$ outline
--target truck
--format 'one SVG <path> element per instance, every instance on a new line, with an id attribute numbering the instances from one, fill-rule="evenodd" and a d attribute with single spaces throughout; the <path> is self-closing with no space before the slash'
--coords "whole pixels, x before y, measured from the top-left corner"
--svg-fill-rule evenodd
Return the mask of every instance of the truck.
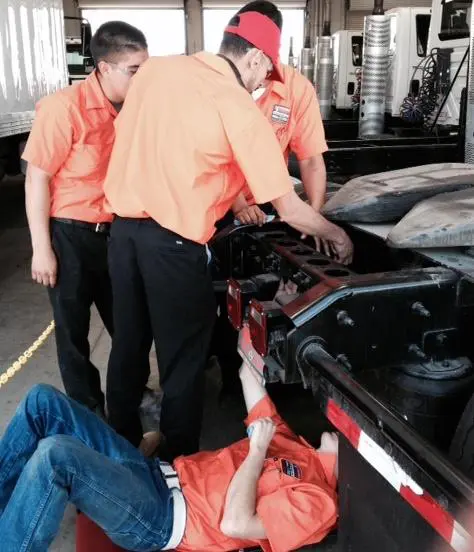
<path id="1" fill-rule="evenodd" d="M 210 246 L 217 263 L 213 281 L 218 296 L 226 290 L 227 311 L 241 355 L 266 381 L 303 386 L 314 394 L 317 408 L 340 434 L 339 465 L 339 489 L 340 511 L 336 548 L 330 550 L 361 552 L 380 550 L 386 552 L 471 552 L 474 548 L 474 354 L 472 335 L 474 318 L 474 257 L 468 248 L 420 248 L 394 249 L 385 241 L 394 224 L 346 222 L 344 226 L 355 246 L 354 263 L 346 267 L 315 250 L 313 243 L 277 219 L 263 226 L 231 226 L 218 233 Z M 374 177 L 380 187 L 389 186 L 391 172 Z M 406 194 L 419 168 L 405 173 Z M 279 292 L 282 282 L 291 283 L 292 291 L 286 294 Z M 470 178 L 474 186 L 474 167 Z"/>
<path id="2" fill-rule="evenodd" d="M 62 0 L 45 0 L 39 3 L 34 0 L 0 0 L 0 173 L 0 182 L 6 174 L 17 174 L 25 168 L 20 162 L 20 157 L 34 118 L 35 103 L 42 97 L 68 85 L 68 80 L 65 49 L 63 10 Z"/>
<path id="3" fill-rule="evenodd" d="M 329 150 L 325 155 L 330 180 L 346 181 L 354 175 L 378 172 L 437 161 L 458 161 L 463 159 L 465 119 L 459 115 L 465 112 L 469 40 L 469 27 L 471 4 L 469 0 L 449 1 L 433 0 L 431 8 L 396 8 L 385 12 L 390 22 L 389 69 L 385 99 L 385 128 L 380 135 L 368 138 L 359 136 L 358 98 L 362 67 L 357 66 L 360 62 L 359 46 L 361 34 L 350 31 L 340 31 L 333 36 L 335 73 L 333 96 L 333 113 L 324 123 Z M 297 164 L 290 157 L 290 171 L 293 176 L 299 177 Z M 359 55 L 353 56 L 353 47 Z"/>
<path id="4" fill-rule="evenodd" d="M 431 136 L 383 136 L 378 140 L 340 141 L 339 149 L 332 147 L 326 154 L 328 174 L 345 177 L 329 186 L 330 197 L 323 212 L 344 228 L 354 242 L 354 262 L 346 267 L 317 251 L 312 242 L 277 219 L 260 227 L 249 225 L 229 226 L 218 233 L 210 245 L 214 260 L 214 285 L 220 310 L 227 309 L 228 322 L 219 318 L 220 336 L 227 350 L 238 342 L 239 354 L 268 382 L 302 386 L 313 393 L 317 410 L 339 433 L 339 487 L 340 513 L 335 550 L 399 552 L 471 552 L 474 548 L 474 349 L 471 335 L 474 321 L 474 166 L 461 162 L 474 160 L 473 72 L 467 79 L 468 99 L 454 109 L 439 104 L 439 112 L 445 109 L 448 130 L 458 117 L 466 136 L 465 148 L 450 142 L 449 132 L 430 143 Z M 443 27 L 449 40 L 465 40 L 465 3 L 441 2 Z M 402 227 L 407 235 L 417 234 L 417 247 L 395 243 L 396 229 Z M 241 359 L 228 355 L 223 370 L 235 370 Z M 453 183 L 457 190 L 444 194 Z M 282 284 L 291 291 L 281 293 Z"/>

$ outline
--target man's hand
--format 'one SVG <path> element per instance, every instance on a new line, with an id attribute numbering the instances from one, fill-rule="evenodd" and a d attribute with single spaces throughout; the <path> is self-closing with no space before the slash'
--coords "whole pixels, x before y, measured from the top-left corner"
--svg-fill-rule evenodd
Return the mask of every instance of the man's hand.
<path id="1" fill-rule="evenodd" d="M 151 431 L 145 433 L 139 447 L 140 452 L 146 457 L 150 457 L 156 452 L 161 439 L 161 435 L 159 431 Z"/>
<path id="2" fill-rule="evenodd" d="M 240 223 L 245 224 L 255 224 L 261 226 L 265 223 L 266 219 L 266 215 L 257 205 L 247 206 L 234 215 Z"/>
<path id="3" fill-rule="evenodd" d="M 335 254 L 335 259 L 342 264 L 347 265 L 351 263 L 353 258 L 353 244 L 349 237 L 345 232 L 341 230 L 342 234 L 335 240 L 330 242 Z"/>
<path id="4" fill-rule="evenodd" d="M 50 247 L 33 253 L 31 271 L 33 280 L 38 283 L 47 286 L 53 287 L 56 285 L 57 277 L 57 270 L 58 266 L 57 259 L 52 247 Z"/>
<path id="5" fill-rule="evenodd" d="M 281 279 L 279 284 L 279 288 L 274 298 L 276 301 L 276 299 L 285 295 L 293 295 L 297 293 L 298 289 L 298 288 L 297 284 L 290 280 L 289 280 L 285 283 L 283 279 Z"/>
<path id="6" fill-rule="evenodd" d="M 340 228 L 340 235 L 334 240 L 325 240 L 316 236 L 314 238 L 317 251 L 325 255 L 334 259 L 342 264 L 348 265 L 352 262 L 353 254 L 353 245 L 348 235 Z M 304 233 L 300 238 L 304 239 L 307 237 Z"/>
<path id="7" fill-rule="evenodd" d="M 265 454 L 275 433 L 276 427 L 272 420 L 269 418 L 261 418 L 249 426 L 250 436 L 250 453 Z"/>
<path id="8" fill-rule="evenodd" d="M 323 238 L 314 237 L 316 248 L 317 251 L 329 257 L 332 257 L 335 253 L 331 243 L 327 240 L 321 239 Z"/>

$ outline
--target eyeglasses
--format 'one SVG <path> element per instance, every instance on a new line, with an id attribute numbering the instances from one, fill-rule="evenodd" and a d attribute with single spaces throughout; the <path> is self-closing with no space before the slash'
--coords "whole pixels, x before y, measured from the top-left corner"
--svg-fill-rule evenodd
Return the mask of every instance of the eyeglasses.
<path id="1" fill-rule="evenodd" d="M 139 68 L 138 66 L 122 67 L 120 67 L 117 63 L 109 61 L 105 62 L 112 66 L 113 66 L 115 70 L 121 73 L 126 76 L 130 77 L 134 76 L 137 72 Z"/>

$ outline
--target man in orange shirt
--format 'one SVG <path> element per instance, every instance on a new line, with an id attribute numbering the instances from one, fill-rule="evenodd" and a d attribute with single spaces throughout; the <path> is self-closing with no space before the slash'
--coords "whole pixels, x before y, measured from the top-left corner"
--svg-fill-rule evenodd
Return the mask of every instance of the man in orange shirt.
<path id="1" fill-rule="evenodd" d="M 297 156 L 303 184 L 310 205 L 319 212 L 325 200 L 326 182 L 326 171 L 323 153 L 327 150 L 322 119 L 315 90 L 311 82 L 297 70 L 281 63 L 282 81 L 267 81 L 253 95 L 259 108 L 272 126 L 287 164 L 291 150 Z M 236 349 L 237 333 L 228 321 L 225 296 L 220 296 L 219 301 L 219 312 L 216 321 L 211 353 L 217 356 L 222 372 L 222 385 L 221 400 L 225 400 L 231 395 L 240 393 L 240 387 L 237 375 L 240 359 Z M 230 224 L 236 219 L 243 224 L 264 224 L 268 205 L 262 210 L 256 203 L 250 189 L 246 186 L 224 218 L 216 223 L 218 231 Z M 333 255 L 329 241 L 315 237 L 317 249 L 331 256 Z M 256 0 L 244 6 L 238 13 L 242 13 L 258 9 L 263 0 Z M 276 22 L 281 30 L 283 22 L 281 16 Z"/>
<path id="2" fill-rule="evenodd" d="M 0 528 L 4 550 L 28 550 L 35 552 L 46 551 L 57 533 L 68 501 L 99 526 L 115 544 L 127 550 L 163 550 L 221 552 L 259 545 L 267 552 L 286 552 L 321 541 L 335 526 L 337 519 L 337 436 L 323 432 L 320 449 L 315 449 L 290 429 L 278 415 L 257 373 L 245 363 L 240 372 L 248 414 L 246 421 L 249 437 L 218 451 L 204 452 L 176 459 L 174 466 L 160 461 L 148 459 L 98 417 L 54 388 L 43 384 L 34 387 L 19 406 L 0 443 Z M 79 549 L 90 551 L 111 549 L 104 540 L 93 548 L 87 537 L 91 527 L 84 527 L 85 519 L 81 514 L 78 542 L 85 540 Z"/>
<path id="3" fill-rule="evenodd" d="M 252 94 L 258 106 L 273 127 L 287 163 L 291 151 L 297 156 L 302 182 L 310 204 L 318 212 L 324 203 L 326 187 L 326 170 L 323 154 L 328 149 L 325 139 L 324 128 L 315 89 L 312 83 L 295 68 L 281 64 L 282 82 L 274 81 L 267 81 Z M 225 218 L 225 222 L 231 223 L 234 216 L 243 224 L 264 224 L 266 214 L 256 203 L 247 186 L 232 207 L 231 216 Z M 328 242 L 316 238 L 317 248 L 329 255 L 333 255 Z M 262 0 L 256 0 L 244 6 L 238 13 L 244 13 L 258 8 Z M 281 19 L 278 23 L 281 30 L 283 21 Z M 218 228 L 224 225 L 219 221 Z"/>
<path id="4" fill-rule="evenodd" d="M 274 20 L 280 13 L 274 4 L 264 2 L 265 9 L 243 13 L 232 19 L 225 32 L 219 56 L 202 52 L 195 55 L 152 58 L 142 68 L 132 84 L 116 125 L 116 138 L 105 184 L 105 192 L 111 210 L 117 215 L 112 225 L 109 258 L 114 300 L 114 334 L 108 370 L 107 400 L 110 423 L 135 445 L 142 438 L 138 409 L 148 375 L 136 363 L 148 349 L 147 335 L 151 324 L 156 345 L 163 399 L 160 425 L 172 457 L 198 451 L 203 401 L 203 378 L 216 310 L 212 284 L 205 245 L 213 235 L 215 222 L 226 213 L 242 189 L 241 173 L 258 202 L 273 202 L 281 217 L 301 232 L 330 240 L 341 256 L 348 261 L 352 254 L 352 245 L 346 234 L 299 199 L 293 189 L 280 147 L 270 126 L 250 95 L 266 79 L 282 80 L 278 65 L 280 30 Z"/>
<path id="5" fill-rule="evenodd" d="M 32 276 L 35 281 L 47 287 L 54 314 L 58 358 L 63 383 L 67 394 L 90 408 L 104 414 L 104 397 L 101 389 L 99 372 L 90 360 L 90 348 L 88 340 L 91 306 L 94 302 L 109 333 L 113 332 L 112 295 L 107 263 L 107 242 L 112 215 L 105 210 L 103 184 L 114 140 L 114 122 L 126 95 L 131 78 L 148 56 L 146 39 L 141 31 L 123 22 L 110 22 L 101 26 L 92 39 L 90 48 L 97 68 L 86 80 L 47 97 L 39 102 L 34 123 L 23 157 L 28 163 L 26 183 L 26 206 L 33 248 Z M 145 371 L 149 365 L 147 355 L 135 360 L 142 363 Z"/>

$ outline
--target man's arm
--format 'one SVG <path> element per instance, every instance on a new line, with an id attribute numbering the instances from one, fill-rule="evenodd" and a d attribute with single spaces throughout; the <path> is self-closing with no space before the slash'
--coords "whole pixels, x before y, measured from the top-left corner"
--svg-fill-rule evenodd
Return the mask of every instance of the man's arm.
<path id="1" fill-rule="evenodd" d="M 237 198 L 233 203 L 231 208 L 233 212 L 236 219 L 242 224 L 255 224 L 261 226 L 265 223 L 266 219 L 266 214 L 256 205 L 249 205 L 246 199 L 244 194 L 241 192 Z"/>
<path id="2" fill-rule="evenodd" d="M 317 154 L 307 159 L 298 161 L 299 165 L 301 178 L 309 203 L 312 207 L 314 209 L 319 212 L 325 201 L 326 185 L 326 168 L 323 156 L 322 154 Z"/>
<path id="3" fill-rule="evenodd" d="M 267 392 L 264 386 L 263 377 L 259 379 L 255 370 L 245 361 L 244 361 L 240 369 L 239 374 L 242 386 L 247 411 L 248 415 L 254 407 L 265 397 L 267 396 Z"/>
<path id="4" fill-rule="evenodd" d="M 236 214 L 243 209 L 247 208 L 248 207 L 248 203 L 243 192 L 240 192 L 236 199 L 234 201 L 231 208 L 234 213 L 235 214 Z"/>
<path id="5" fill-rule="evenodd" d="M 325 201 L 326 187 L 326 168 L 324 159 L 322 154 L 317 154 L 305 160 L 299 160 L 299 164 L 302 182 L 310 205 L 319 213 Z M 333 256 L 333 249 L 330 242 L 315 236 L 315 243 L 317 251 L 322 252 L 328 256 Z"/>
<path id="6" fill-rule="evenodd" d="M 292 190 L 272 202 L 282 220 L 294 228 L 306 235 L 310 235 L 329 241 L 334 249 L 337 259 L 344 264 L 349 264 L 352 260 L 353 246 L 351 241 L 345 232 L 341 228 L 325 219 L 322 215 L 300 199 L 294 190 Z"/>
<path id="7" fill-rule="evenodd" d="M 239 166 L 257 203 L 272 202 L 283 220 L 304 234 L 322 238 L 330 241 L 340 262 L 345 263 L 351 262 L 352 256 L 352 242 L 343 230 L 328 221 L 298 197 L 293 187 L 279 144 L 271 126 L 260 112 L 255 118 L 254 124 L 234 135 L 230 129 L 226 129 L 234 154 L 235 160 Z"/>
<path id="8" fill-rule="evenodd" d="M 259 540 L 265 539 L 266 533 L 263 525 L 256 512 L 256 497 L 258 481 L 262 471 L 268 448 L 275 432 L 275 426 L 270 418 L 263 418 L 252 424 L 253 431 L 251 435 L 248 455 L 236 472 L 228 488 L 223 516 L 219 527 L 223 533 L 231 538 Z"/>
<path id="9" fill-rule="evenodd" d="M 310 204 L 315 210 L 319 211 L 324 202 L 326 187 L 326 169 L 323 154 L 328 149 L 325 137 L 324 127 L 317 97 L 313 85 L 302 75 L 298 73 L 294 75 L 295 115 L 296 123 L 293 130 L 289 145 L 291 150 L 296 156 L 298 160 L 303 185 Z"/>
<path id="10" fill-rule="evenodd" d="M 52 248 L 49 228 L 50 210 L 50 179 L 58 172 L 69 156 L 73 142 L 73 126 L 72 119 L 68 106 L 58 94 L 54 94 L 45 98 L 38 103 L 34 122 L 22 157 L 28 164 L 26 180 L 26 208 L 33 248 L 32 269 L 32 278 L 37 282 L 46 286 L 54 287 L 57 279 L 57 261 Z"/>
<path id="11" fill-rule="evenodd" d="M 49 224 L 50 216 L 50 192 L 49 188 L 50 180 L 50 175 L 41 169 L 29 163 L 27 171 L 25 188 L 26 206 L 26 210 L 31 237 L 33 252 L 32 264 L 31 268 L 33 281 L 47 286 L 55 287 L 57 276 L 57 260 L 52 247 L 51 241 Z"/>
<path id="12" fill-rule="evenodd" d="M 325 202 L 326 184 L 326 169 L 324 159 L 321 153 L 307 159 L 298 161 L 300 170 L 301 177 L 308 201 L 312 208 L 319 212 Z M 265 221 L 265 213 L 256 205 L 249 205 L 243 193 L 240 193 L 232 206 L 232 210 L 239 221 L 244 224 L 255 224 L 262 225 Z"/>

